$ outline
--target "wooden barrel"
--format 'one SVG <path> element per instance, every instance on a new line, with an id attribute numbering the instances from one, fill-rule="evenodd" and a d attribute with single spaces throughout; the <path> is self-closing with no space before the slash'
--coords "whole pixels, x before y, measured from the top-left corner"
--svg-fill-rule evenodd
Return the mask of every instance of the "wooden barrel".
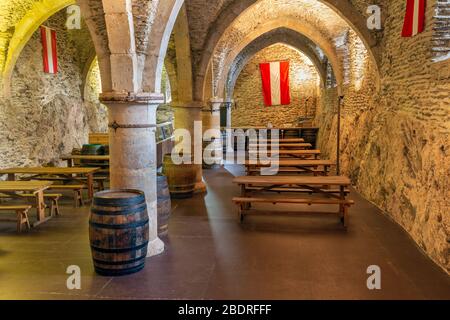
<path id="1" fill-rule="evenodd" d="M 104 146 L 100 144 L 86 144 L 82 146 L 81 154 L 84 155 L 103 155 L 104 153 Z M 84 160 L 84 159 L 80 161 L 80 165 L 87 167 L 99 167 L 102 163 L 101 161 L 93 160 Z"/>
<path id="2" fill-rule="evenodd" d="M 109 145 L 103 145 L 103 151 L 104 155 L 109 155 Z"/>
<path id="3" fill-rule="evenodd" d="M 163 167 L 163 173 L 167 178 L 169 186 L 169 190 L 172 198 L 180 199 L 192 197 L 195 189 L 196 176 L 196 172 L 195 165 L 191 164 L 181 164 L 177 165 L 172 162 L 171 154 L 167 154 L 164 156 Z"/>
<path id="4" fill-rule="evenodd" d="M 168 231 L 168 226 L 171 210 L 171 202 L 169 188 L 167 180 L 167 177 L 161 174 L 158 174 L 157 179 L 157 210 L 158 232 L 158 236 L 163 236 L 167 235 Z"/>
<path id="5" fill-rule="evenodd" d="M 205 169 L 211 169 L 216 168 L 220 166 L 222 162 L 222 149 L 221 138 L 211 138 L 203 141 L 203 160 L 202 167 Z M 205 149 L 208 148 L 208 150 Z"/>
<path id="6" fill-rule="evenodd" d="M 147 253 L 147 247 L 149 239 L 149 220 L 146 203 L 145 196 L 143 192 L 136 190 L 107 190 L 95 194 L 93 200 L 89 222 L 89 235 L 92 255 L 95 269 L 98 274 L 108 276 L 117 276 L 129 274 L 137 272 L 144 267 Z"/>
<path id="7" fill-rule="evenodd" d="M 81 155 L 100 155 L 104 154 L 104 146 L 100 144 L 84 144 L 82 147 Z"/>

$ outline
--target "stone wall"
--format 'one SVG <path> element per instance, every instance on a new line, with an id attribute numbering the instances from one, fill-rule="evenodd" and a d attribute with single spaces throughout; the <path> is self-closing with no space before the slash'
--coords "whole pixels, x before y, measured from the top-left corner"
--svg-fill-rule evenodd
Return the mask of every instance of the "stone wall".
<path id="1" fill-rule="evenodd" d="M 265 126 L 270 122 L 275 126 L 297 126 L 300 117 L 315 116 L 316 104 L 319 98 L 320 78 L 316 69 L 309 58 L 300 52 L 287 45 L 281 44 L 276 44 L 261 51 L 252 58 L 241 72 L 236 83 L 233 97 L 236 104 L 232 111 L 232 126 Z M 281 60 L 290 60 L 290 76 L 291 104 L 284 106 L 277 106 L 267 107 L 264 105 L 261 76 L 259 66 L 260 63 Z"/>
<path id="2" fill-rule="evenodd" d="M 99 102 L 99 95 L 101 91 L 101 79 L 100 72 L 97 59 L 95 59 L 92 64 L 88 73 L 87 78 L 84 85 L 84 102 L 86 106 L 85 110 L 86 110 L 88 122 L 89 129 L 93 132 L 101 132 L 105 133 L 108 132 L 108 111 L 106 106 Z"/>
<path id="3" fill-rule="evenodd" d="M 83 51 L 78 50 L 77 43 L 87 46 L 91 43 L 87 32 L 67 31 L 65 25 L 66 13 L 62 11 L 50 18 L 45 24 L 57 30 L 57 38 L 59 66 L 59 71 L 57 75 L 43 74 L 41 35 L 36 31 L 22 52 L 16 64 L 12 80 L 12 94 L 10 99 L 0 98 L 0 167 L 41 165 L 50 162 L 57 163 L 62 154 L 70 153 L 73 148 L 80 146 L 88 141 L 88 132 L 104 130 L 106 122 L 106 113 L 97 104 L 85 103 L 82 98 L 81 88 L 83 83 L 81 66 L 86 55 Z M 79 36 L 85 38 L 73 41 Z"/>
<path id="4" fill-rule="evenodd" d="M 425 32 L 413 38 L 401 38 L 401 31 L 406 2 L 402 0 L 388 1 L 384 7 L 386 19 L 384 24 L 383 53 L 381 68 L 381 90 L 377 92 L 374 84 L 376 80 L 374 68 L 368 60 L 362 68 L 364 76 L 357 88 L 352 73 L 358 66 L 348 64 L 346 68 L 351 81 L 344 89 L 342 124 L 342 173 L 349 175 L 362 195 L 376 204 L 404 228 L 424 251 L 446 271 L 450 272 L 449 246 L 450 240 L 450 205 L 449 201 L 450 179 L 450 148 L 448 144 L 450 131 L 450 65 L 449 61 L 440 64 L 432 63 L 432 31 L 435 0 L 428 1 Z M 336 144 L 336 104 L 338 99 L 336 89 L 327 89 L 322 100 L 323 104 L 315 122 L 322 129 L 319 142 L 325 157 L 335 158 Z M 351 34 L 347 37 L 348 53 L 354 57 L 358 46 Z"/>

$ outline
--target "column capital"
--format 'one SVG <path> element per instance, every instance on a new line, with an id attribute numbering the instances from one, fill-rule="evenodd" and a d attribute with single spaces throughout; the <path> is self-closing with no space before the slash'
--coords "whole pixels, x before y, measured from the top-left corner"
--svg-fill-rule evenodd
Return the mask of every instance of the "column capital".
<path id="1" fill-rule="evenodd" d="M 234 100 L 235 99 L 226 99 L 228 100 L 224 100 L 223 105 L 227 108 L 231 108 L 232 104 L 233 106 Z"/>
<path id="2" fill-rule="evenodd" d="M 157 105 L 164 103 L 164 95 L 159 93 L 146 93 L 118 92 L 105 92 L 100 94 L 99 98 L 101 102 L 106 104 L 110 103 L 119 104 L 123 103 L 124 104 L 128 104 L 132 103 L 139 104 L 146 104 Z"/>
<path id="3" fill-rule="evenodd" d="M 213 98 L 211 98 L 210 101 L 212 104 L 220 103 L 221 104 L 225 102 L 225 100 L 221 98 L 215 97 Z"/>

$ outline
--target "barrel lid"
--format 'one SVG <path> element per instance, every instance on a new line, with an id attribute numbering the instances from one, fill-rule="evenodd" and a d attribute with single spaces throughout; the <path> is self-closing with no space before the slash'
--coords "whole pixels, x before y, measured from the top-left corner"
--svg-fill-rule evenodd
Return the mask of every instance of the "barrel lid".
<path id="1" fill-rule="evenodd" d="M 117 190 L 107 190 L 95 193 L 93 199 L 93 206 L 109 206 L 111 205 L 123 207 L 137 205 L 145 202 L 145 195 L 143 191 L 132 189 L 121 189 Z"/>
<path id="2" fill-rule="evenodd" d="M 107 190 L 95 193 L 94 197 L 98 199 L 116 199 L 120 198 L 129 199 L 135 197 L 140 197 L 145 194 L 144 193 L 143 191 L 132 189 L 119 189 L 115 190 Z"/>

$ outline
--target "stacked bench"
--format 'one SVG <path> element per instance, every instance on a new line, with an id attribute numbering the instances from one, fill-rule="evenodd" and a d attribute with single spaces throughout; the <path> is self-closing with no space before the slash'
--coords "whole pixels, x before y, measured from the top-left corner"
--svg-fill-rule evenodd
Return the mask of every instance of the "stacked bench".
<path id="1" fill-rule="evenodd" d="M 285 138 L 278 141 L 268 139 L 257 141 L 251 141 L 249 148 L 249 158 L 245 163 L 247 176 L 236 177 L 233 181 L 241 187 L 241 195 L 233 198 L 233 202 L 237 205 L 239 220 L 243 222 L 245 215 L 285 215 L 313 213 L 337 214 L 346 229 L 349 223 L 349 209 L 355 202 L 348 198 L 351 183 L 349 178 L 341 176 L 330 176 L 331 167 L 335 165 L 333 161 L 320 159 L 320 150 L 312 149 L 312 145 L 304 142 L 302 138 Z M 310 206 L 317 205 L 336 205 L 339 210 L 322 212 L 309 210 Z M 272 210 L 265 205 L 262 210 L 257 204 L 287 204 L 285 210 Z M 274 143 L 272 146 L 268 142 Z"/>

